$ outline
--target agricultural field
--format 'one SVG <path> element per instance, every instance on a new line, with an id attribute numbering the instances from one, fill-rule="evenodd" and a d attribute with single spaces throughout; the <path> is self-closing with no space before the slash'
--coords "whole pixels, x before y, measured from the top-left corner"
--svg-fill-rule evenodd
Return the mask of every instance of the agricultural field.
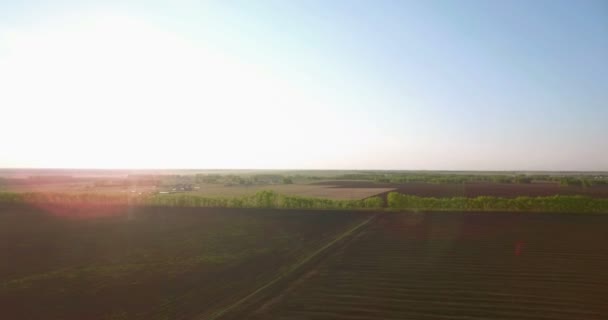
<path id="1" fill-rule="evenodd" d="M 480 196 L 511 198 L 522 196 L 534 197 L 560 195 L 577 195 L 598 198 L 608 198 L 608 174 L 601 172 L 573 173 L 563 172 L 450 172 L 432 171 L 428 172 L 374 171 L 367 172 L 347 171 L 328 171 L 228 170 L 224 171 L 202 170 L 49 170 L 0 170 L 0 192 L 40 192 L 122 194 L 148 195 L 163 193 L 179 193 L 210 197 L 234 197 L 249 196 L 264 190 L 272 191 L 284 195 L 339 200 L 359 200 L 380 195 L 385 201 L 388 193 L 393 191 L 405 194 L 423 197 L 463 197 L 472 198 Z"/>
<path id="2" fill-rule="evenodd" d="M 206 196 L 236 196 L 251 195 L 263 190 L 270 190 L 281 194 L 288 195 L 329 199 L 340 200 L 355 200 L 367 198 L 380 194 L 388 193 L 394 189 L 376 186 L 360 187 L 353 187 L 353 188 L 322 184 L 289 184 L 285 185 L 267 185 L 245 186 L 229 186 L 207 185 L 202 185 L 191 193 Z"/>
<path id="3" fill-rule="evenodd" d="M 0 184 L 0 192 L 12 192 L 21 193 L 32 192 L 43 193 L 53 192 L 79 194 L 85 193 L 112 194 L 139 194 L 178 193 L 212 197 L 236 197 L 252 195 L 260 191 L 267 190 L 286 195 L 338 200 L 358 200 L 393 191 L 394 187 L 384 187 L 371 183 L 366 187 L 358 186 L 352 187 L 341 186 L 339 182 L 334 185 L 299 182 L 287 184 L 274 183 L 242 184 L 206 183 L 169 183 L 161 185 L 163 179 L 169 179 L 165 177 L 161 177 L 157 185 L 149 184 L 144 185 L 122 178 L 116 178 L 108 180 L 102 180 L 91 178 L 81 178 L 67 179 L 63 181 L 40 181 L 24 178 L 16 180 L 14 179 L 4 185 Z M 108 183 L 102 185 L 99 181 Z"/>
<path id="4" fill-rule="evenodd" d="M 97 215 L 78 212 L 92 209 L 75 207 L 60 215 L 42 208 L 5 204 L 0 207 L 0 297 L 0 314 L 8 319 L 389 319 L 607 319 L 608 309 L 605 298 L 608 294 L 608 234 L 605 230 L 607 215 L 590 215 L 515 213 L 412 213 L 357 211 L 151 207 L 127 207 Z"/>
<path id="5" fill-rule="evenodd" d="M 382 214 L 348 241 L 337 246 L 326 258 L 303 271 L 297 279 L 240 313 L 234 313 L 232 319 L 474 319 L 608 319 L 608 249 L 607 216 L 550 215 L 482 213 L 478 214 L 438 213 L 414 214 L 396 214 Z"/>
<path id="6" fill-rule="evenodd" d="M 379 183 L 371 181 L 359 180 L 330 180 L 314 183 L 317 185 L 321 185 L 336 189 L 342 188 L 347 189 L 360 188 L 365 189 L 374 187 L 391 189 L 377 195 L 384 197 L 391 191 L 423 197 L 466 197 L 471 198 L 481 196 L 488 196 L 510 198 L 521 196 L 537 197 L 542 196 L 565 195 L 579 195 L 597 198 L 608 198 L 608 185 L 602 185 L 585 187 L 579 186 L 562 186 L 557 183 L 551 182 L 522 184 L 487 182 L 473 182 L 456 184 L 444 183 L 429 183 L 421 182 L 399 183 Z"/>
<path id="7" fill-rule="evenodd" d="M 498 182 L 503 176 L 465 175 L 395 175 L 393 179 L 426 179 L 430 181 L 396 182 L 378 180 L 378 175 L 352 181 L 350 174 L 338 178 L 266 173 L 114 176 L 115 172 L 110 176 L 94 177 L 49 175 L 5 179 L 0 194 L 0 298 L 0 318 L 21 319 L 341 319 L 607 319 L 608 271 L 608 214 L 608 186 L 594 176 L 573 178 L 571 186 L 553 181 L 529 181 L 516 174 L 511 182 Z"/>
<path id="8" fill-rule="evenodd" d="M 0 212 L 0 319 L 204 319 L 267 283 L 356 223 L 368 217 L 369 213 L 304 211 L 184 208 L 132 208 L 101 217 L 84 219 L 77 209 L 60 215 L 36 208 L 3 205 Z"/>

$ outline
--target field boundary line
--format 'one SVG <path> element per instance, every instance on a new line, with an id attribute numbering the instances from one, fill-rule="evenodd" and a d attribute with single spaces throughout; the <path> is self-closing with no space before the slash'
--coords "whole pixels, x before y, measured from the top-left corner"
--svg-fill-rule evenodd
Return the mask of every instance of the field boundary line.
<path id="1" fill-rule="evenodd" d="M 287 270 L 246 296 L 223 309 L 215 312 L 208 317 L 202 319 L 211 320 L 218 319 L 227 313 L 235 309 L 262 292 L 272 286 L 291 275 L 304 265 L 343 239 L 351 235 L 358 230 L 367 225 L 379 215 L 375 214 L 364 221 L 349 229 L 323 246 L 293 265 Z"/>

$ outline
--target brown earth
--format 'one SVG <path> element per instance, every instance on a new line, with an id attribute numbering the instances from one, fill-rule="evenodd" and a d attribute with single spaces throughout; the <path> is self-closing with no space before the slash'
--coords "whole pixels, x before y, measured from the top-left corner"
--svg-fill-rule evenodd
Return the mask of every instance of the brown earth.
<path id="1" fill-rule="evenodd" d="M 344 187 L 336 188 L 330 185 L 308 184 L 271 184 L 249 185 L 235 185 L 229 186 L 218 184 L 197 184 L 195 190 L 185 192 L 202 196 L 221 197 L 242 196 L 251 195 L 264 190 L 271 190 L 281 194 L 339 200 L 350 200 L 363 199 L 392 190 L 392 188 L 382 188 L 375 185 L 369 188 L 361 187 L 348 188 Z M 141 185 L 133 186 L 127 185 L 105 186 L 95 186 L 91 180 L 40 183 L 36 181 L 20 180 L 14 179 L 2 186 L 0 184 L 0 191 L 16 192 L 20 193 L 27 192 L 87 193 L 116 194 L 138 194 L 155 193 L 162 190 L 154 185 Z"/>
<path id="2" fill-rule="evenodd" d="M 487 196 L 504 197 L 511 198 L 521 196 L 533 196 L 574 195 L 580 195 L 601 198 L 608 198 L 608 186 L 579 187 L 573 186 L 561 186 L 557 183 L 541 183 L 519 184 L 491 183 L 486 182 L 457 184 L 437 184 L 417 182 L 400 184 L 384 183 L 375 183 L 371 181 L 326 181 L 318 183 L 324 185 L 330 185 L 336 188 L 394 188 L 394 192 L 424 197 L 468 197 Z M 386 197 L 387 192 L 385 192 L 379 195 Z"/>
<path id="3" fill-rule="evenodd" d="M 608 232 L 608 216 L 596 215 L 481 213 L 377 213 L 338 211 L 182 208 L 143 208 L 127 210 L 121 214 L 103 218 L 71 219 L 34 208 L 4 205 L 0 213 L 0 319 L 384 319 L 607 319 L 608 313 L 605 298 L 608 294 Z"/>
<path id="4" fill-rule="evenodd" d="M 204 318 L 266 283 L 287 267 L 326 243 L 352 224 L 366 217 L 369 213 L 340 212 L 186 208 L 143 208 L 127 210 L 109 217 L 84 219 L 82 213 L 72 211 L 79 219 L 39 209 L 20 206 L 3 206 L 0 212 L 0 319 L 185 319 Z"/>
<path id="5" fill-rule="evenodd" d="M 481 213 L 477 214 L 435 213 L 417 214 L 397 213 L 382 215 L 345 245 L 338 247 L 322 261 L 310 267 L 308 272 L 258 305 L 234 315 L 233 319 L 492 319 L 608 319 L 608 273 L 607 216 L 581 216 L 573 215 Z"/>

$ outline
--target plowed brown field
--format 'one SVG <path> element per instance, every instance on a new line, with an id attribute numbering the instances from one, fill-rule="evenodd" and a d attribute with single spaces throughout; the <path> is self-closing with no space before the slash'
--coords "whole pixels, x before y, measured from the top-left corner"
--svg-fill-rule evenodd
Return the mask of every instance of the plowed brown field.
<path id="1" fill-rule="evenodd" d="M 468 197 L 487 196 L 504 197 L 511 198 L 521 196 L 542 196 L 565 195 L 580 195 L 601 198 L 608 198 L 608 186 L 579 187 L 575 186 L 561 186 L 556 183 L 507 184 L 505 183 L 487 183 L 443 184 L 422 183 L 416 182 L 400 184 L 384 183 L 376 183 L 369 181 L 324 181 L 317 184 L 332 186 L 335 188 L 393 188 L 391 190 L 378 195 L 385 197 L 388 192 L 393 191 L 406 194 L 424 197 Z"/>
<path id="2" fill-rule="evenodd" d="M 88 219 L 72 218 L 68 215 L 58 216 L 38 209 L 19 206 L 0 207 L 0 319 L 20 320 L 55 319 L 91 320 L 96 319 L 204 319 L 273 279 L 286 268 L 329 242 L 351 225 L 367 217 L 369 213 L 310 211 L 253 210 L 187 208 L 141 208 L 109 217 Z"/>
<path id="3" fill-rule="evenodd" d="M 324 260 L 313 266 L 289 287 L 256 309 L 248 310 L 239 316 L 255 319 L 537 319 L 608 319 L 608 233 L 606 229 L 608 217 L 563 215 L 481 214 L 428 214 L 385 214 L 377 219 L 348 243 L 338 248 Z"/>
<path id="4" fill-rule="evenodd" d="M 41 209 L 6 205 L 0 209 L 0 319 L 370 319 L 608 319 L 608 231 L 608 216 L 599 215 L 480 213 L 385 213 L 339 211 L 187 208 L 136 208 L 108 217 L 87 218 L 50 214 Z"/>

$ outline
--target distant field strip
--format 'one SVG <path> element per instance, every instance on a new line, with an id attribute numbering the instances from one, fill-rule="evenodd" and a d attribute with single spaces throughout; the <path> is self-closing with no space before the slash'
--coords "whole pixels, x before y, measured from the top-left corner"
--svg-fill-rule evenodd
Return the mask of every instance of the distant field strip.
<path id="1" fill-rule="evenodd" d="M 225 308 L 216 312 L 209 316 L 200 317 L 202 319 L 211 320 L 220 318 L 229 312 L 233 311 L 251 299 L 261 294 L 266 290 L 271 289 L 271 287 L 286 279 L 305 266 L 309 262 L 320 255 L 327 250 L 340 241 L 354 234 L 370 223 L 377 215 L 374 215 L 344 232 L 334 239 L 293 265 L 286 271 L 270 281 L 266 284 L 252 292 L 248 295 Z"/>
<path id="2" fill-rule="evenodd" d="M 236 196 L 251 195 L 264 190 L 271 190 L 281 194 L 298 196 L 323 198 L 341 200 L 353 200 L 366 198 L 394 190 L 394 188 L 378 187 L 371 186 L 363 188 L 360 187 L 348 188 L 331 185 L 299 184 L 291 184 L 289 185 L 263 185 L 241 186 L 229 186 L 205 185 L 192 193 L 194 194 L 208 196 Z"/>

